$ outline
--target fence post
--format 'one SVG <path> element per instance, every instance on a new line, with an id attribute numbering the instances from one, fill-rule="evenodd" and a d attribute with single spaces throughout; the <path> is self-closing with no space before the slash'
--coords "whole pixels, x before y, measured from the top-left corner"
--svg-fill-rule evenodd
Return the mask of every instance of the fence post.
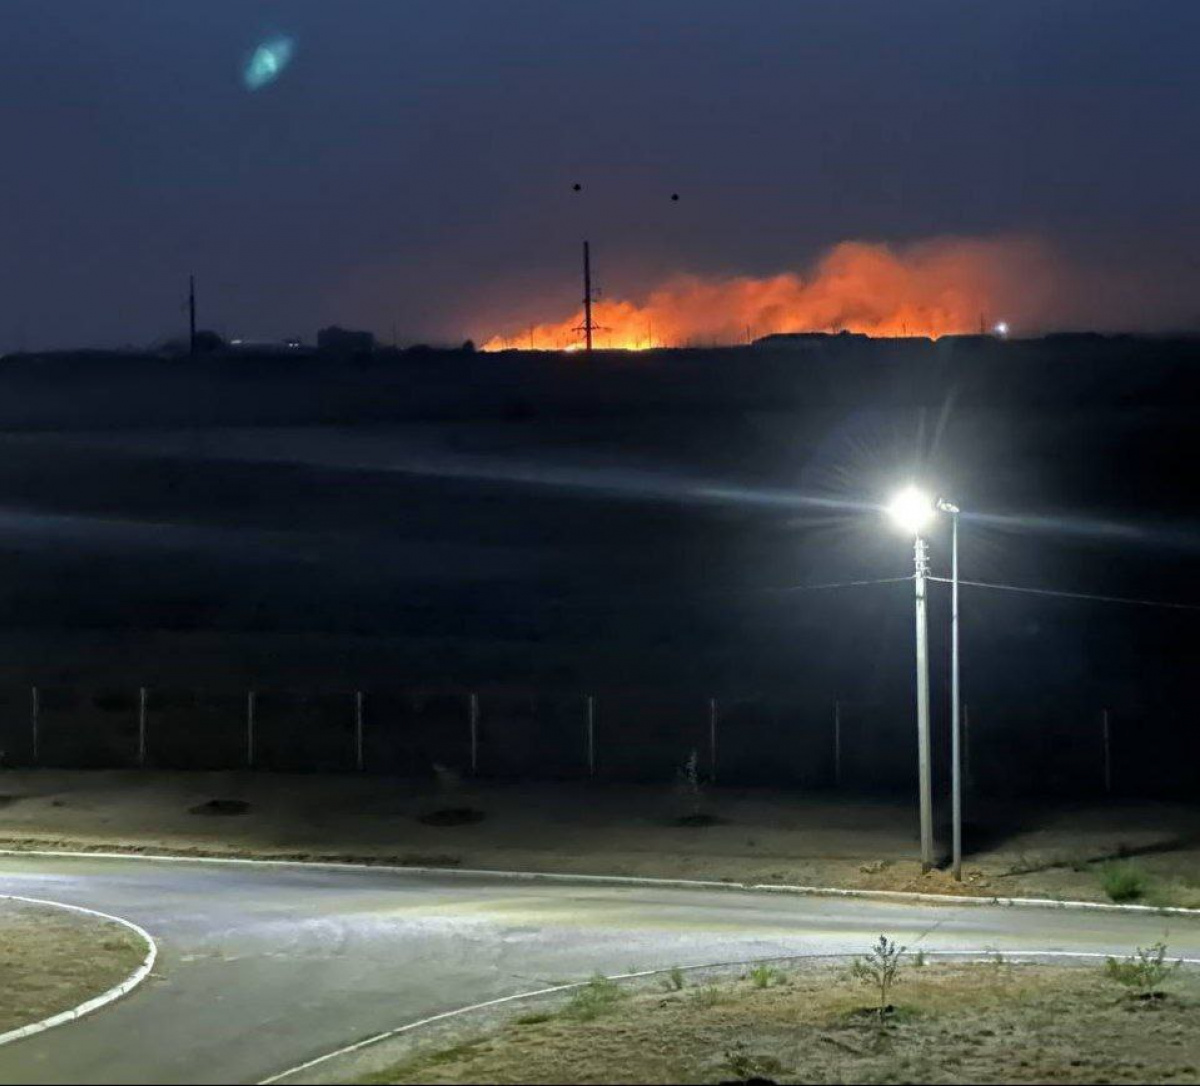
<path id="1" fill-rule="evenodd" d="M 834 782 L 835 788 L 841 788 L 842 779 L 841 719 L 840 708 L 840 700 L 835 700 L 833 722 L 834 752 Z"/>
<path id="2" fill-rule="evenodd" d="M 357 691 L 355 699 L 356 721 L 356 762 L 357 770 L 361 772 L 364 768 L 363 721 L 363 703 L 364 697 L 362 691 Z"/>
<path id="3" fill-rule="evenodd" d="M 138 768 L 144 768 L 146 763 L 146 726 L 147 690 L 142 685 L 139 689 L 138 734 Z"/>
<path id="4" fill-rule="evenodd" d="M 247 768 L 253 768 L 255 751 L 255 718 L 256 692 L 252 690 L 247 693 L 247 726 L 246 759 Z"/>
<path id="5" fill-rule="evenodd" d="M 717 780 L 717 727 L 718 711 L 717 698 L 709 698 L 709 729 L 710 751 L 710 781 L 715 784 Z"/>
<path id="6" fill-rule="evenodd" d="M 1106 707 L 1102 712 L 1102 724 L 1104 763 L 1103 761 L 1104 779 L 1105 794 L 1111 794 L 1112 787 L 1111 738 L 1109 711 Z"/>
<path id="7" fill-rule="evenodd" d="M 478 698 L 476 693 L 470 693 L 469 700 L 470 744 L 470 757 L 471 773 L 476 775 L 478 764 L 478 723 L 479 715 Z"/>
<path id="8" fill-rule="evenodd" d="M 595 777 L 595 731 L 594 696 L 589 694 L 586 698 L 586 735 L 588 771 L 589 777 Z"/>
<path id="9" fill-rule="evenodd" d="M 39 762 L 39 731 L 40 703 L 39 690 L 36 685 L 31 687 L 31 716 L 32 738 L 32 761 L 36 766 Z"/>

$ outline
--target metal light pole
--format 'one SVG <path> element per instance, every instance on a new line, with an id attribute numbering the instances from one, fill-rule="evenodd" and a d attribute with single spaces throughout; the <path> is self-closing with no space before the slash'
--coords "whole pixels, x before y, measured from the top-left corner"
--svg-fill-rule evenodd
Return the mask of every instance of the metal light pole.
<path id="1" fill-rule="evenodd" d="M 958 525 L 960 508 L 940 498 L 936 503 L 939 510 L 951 515 L 952 533 L 952 604 L 951 627 L 951 745 L 952 775 L 952 875 L 957 882 L 962 880 L 962 758 L 960 695 L 959 608 Z"/>
<path id="2" fill-rule="evenodd" d="M 927 633 L 927 586 L 928 560 L 925 540 L 918 534 L 914 542 L 917 694 L 920 829 L 922 870 L 927 873 L 933 866 L 933 844 L 930 747 L 928 650 Z"/>
<path id="3" fill-rule="evenodd" d="M 909 487 L 897 494 L 888 507 L 888 512 L 894 522 L 914 537 L 917 706 L 919 791 L 921 851 L 922 870 L 928 872 L 934 865 L 929 698 L 928 627 L 927 617 L 928 549 L 923 532 L 934 519 L 939 508 L 925 493 L 914 487 Z"/>

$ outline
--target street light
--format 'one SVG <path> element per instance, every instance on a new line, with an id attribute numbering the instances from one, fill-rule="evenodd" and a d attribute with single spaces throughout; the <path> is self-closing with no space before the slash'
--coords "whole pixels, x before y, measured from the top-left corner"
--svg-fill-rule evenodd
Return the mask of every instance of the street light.
<path id="1" fill-rule="evenodd" d="M 922 870 L 927 872 L 933 867 L 933 846 L 930 750 L 928 651 L 927 636 L 927 584 L 928 562 L 926 542 L 921 534 L 935 516 L 935 506 L 930 497 L 917 488 L 910 486 L 899 492 L 888 506 L 889 517 L 904 531 L 914 536 L 917 699 L 920 829 Z"/>
<path id="2" fill-rule="evenodd" d="M 957 882 L 962 880 L 962 800 L 960 694 L 958 533 L 959 508 L 946 500 L 939 498 L 936 503 L 937 509 L 950 515 L 952 526 L 952 606 L 951 629 L 951 711 L 952 809 L 952 875 Z"/>
<path id="3" fill-rule="evenodd" d="M 887 508 L 890 517 L 901 529 L 918 537 L 933 519 L 936 512 L 934 503 L 927 494 L 912 485 L 897 493 Z"/>
<path id="4" fill-rule="evenodd" d="M 890 518 L 905 531 L 914 535 L 918 722 L 919 773 L 922 867 L 926 872 L 933 866 L 932 804 L 931 798 L 927 627 L 927 593 L 928 551 L 922 534 L 939 512 L 950 514 L 952 525 L 952 609 L 951 632 L 952 654 L 951 680 L 952 806 L 952 872 L 956 882 L 961 880 L 962 827 L 959 625 L 958 526 L 959 508 L 943 498 L 933 499 L 917 488 L 911 486 L 899 492 L 888 506 Z"/>

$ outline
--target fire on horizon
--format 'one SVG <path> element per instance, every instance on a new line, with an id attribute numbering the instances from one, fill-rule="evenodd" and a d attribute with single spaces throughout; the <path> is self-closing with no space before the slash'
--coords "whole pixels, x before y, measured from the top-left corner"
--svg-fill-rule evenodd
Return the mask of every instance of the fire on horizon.
<path id="1" fill-rule="evenodd" d="M 763 277 L 744 276 L 720 277 L 681 274 L 667 279 L 638 301 L 616 297 L 595 299 L 592 310 L 597 348 L 641 350 L 657 347 L 744 343 L 769 334 L 785 332 L 854 332 L 877 336 L 939 336 L 999 329 L 997 317 L 1027 328 L 1041 315 L 1038 306 L 1061 271 L 1046 245 L 1029 238 L 945 238 L 900 247 L 856 241 L 844 242 L 827 251 L 808 274 L 789 272 Z M 573 351 L 582 347 L 583 306 L 575 312 L 492 336 L 481 347 L 488 351 L 518 348 Z"/>

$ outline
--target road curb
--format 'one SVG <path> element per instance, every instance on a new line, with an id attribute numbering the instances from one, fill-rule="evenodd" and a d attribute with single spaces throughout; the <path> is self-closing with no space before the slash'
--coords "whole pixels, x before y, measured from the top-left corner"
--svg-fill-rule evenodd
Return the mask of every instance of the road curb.
<path id="1" fill-rule="evenodd" d="M 900 891 L 647 877 L 410 866 L 399 864 L 234 857 L 149 854 L 139 852 L 0 848 L 0 856 L 38 856 L 42 857 L 135 860 L 154 862 L 290 867 L 309 869 L 377 871 L 444 878 L 488 878 L 510 881 L 662 888 L 717 890 L 736 892 L 790 894 L 798 896 L 848 898 L 909 903 L 1053 909 L 1074 909 L 1150 915 L 1200 917 L 1200 908 L 1143 905 L 1052 899 L 926 893 L 917 891 Z"/>
<path id="2" fill-rule="evenodd" d="M 41 1020 L 0 1034 L 0 1046 L 16 1041 L 78 1019 L 111 1003 L 131 992 L 149 975 L 157 959 L 158 947 L 152 936 L 137 924 L 124 918 L 74 904 L 10 894 L 0 894 L 1 899 L 64 909 L 98 918 L 121 925 L 132 931 L 146 943 L 147 951 L 140 965 L 122 982 L 102 993 L 72 1008 Z"/>
<path id="3" fill-rule="evenodd" d="M 257 1086 L 272 1086 L 321 1065 L 438 1023 L 490 1008 L 568 992 L 585 987 L 590 982 L 581 981 L 492 999 L 424 1018 L 368 1037 L 306 1061 L 260 1081 Z M 640 971 L 608 976 L 609 981 L 627 981 L 669 974 L 676 969 L 688 973 L 740 968 L 765 963 L 815 961 L 854 958 L 853 954 L 836 953 L 773 956 Z M 1024 962 L 1050 958 L 1105 959 L 1111 956 L 1101 952 L 1045 950 L 1002 953 L 994 949 L 925 950 L 926 957 L 958 958 L 970 962 Z M 1200 966 L 1200 959 L 1180 958 L 1181 962 L 1190 966 Z"/>

